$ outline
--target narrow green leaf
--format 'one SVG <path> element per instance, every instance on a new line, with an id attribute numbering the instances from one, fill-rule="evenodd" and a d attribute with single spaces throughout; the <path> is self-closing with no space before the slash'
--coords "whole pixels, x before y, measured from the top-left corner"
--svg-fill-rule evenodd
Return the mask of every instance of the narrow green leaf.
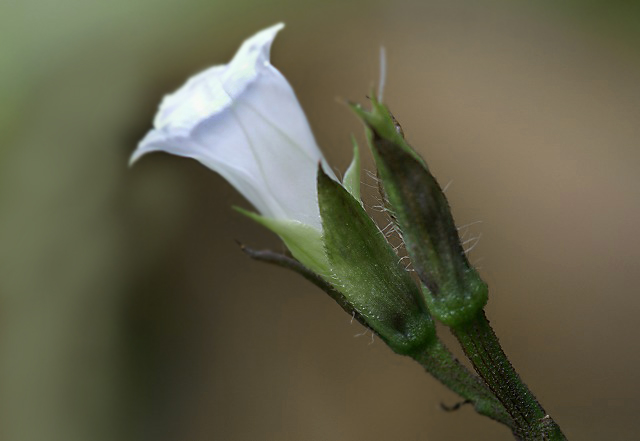
<path id="1" fill-rule="evenodd" d="M 344 176 L 343 181 L 343 186 L 356 200 L 360 201 L 361 194 L 360 193 L 360 159 L 359 150 L 356 139 L 352 135 L 353 151 L 353 159 Z"/>

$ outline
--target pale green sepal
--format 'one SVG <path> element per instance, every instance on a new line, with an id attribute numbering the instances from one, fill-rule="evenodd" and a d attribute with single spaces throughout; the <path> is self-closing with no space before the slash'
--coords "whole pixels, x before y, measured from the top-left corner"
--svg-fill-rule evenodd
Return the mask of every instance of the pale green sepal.
<path id="1" fill-rule="evenodd" d="M 285 220 L 269 218 L 260 215 L 246 210 L 239 207 L 232 207 L 237 211 L 241 213 L 262 225 L 278 235 L 283 241 L 293 256 L 305 266 L 321 276 L 326 276 L 329 272 L 328 262 L 324 248 L 321 231 L 309 225 L 293 220 Z"/>
<path id="2" fill-rule="evenodd" d="M 353 154 L 353 159 L 346 172 L 343 179 L 343 186 L 356 200 L 360 201 L 361 196 L 360 187 L 360 160 L 359 149 L 355 138 L 352 134 Z"/>
<path id="3" fill-rule="evenodd" d="M 360 104 L 352 103 L 350 105 L 351 109 L 362 119 L 368 129 L 366 131 L 369 142 L 372 143 L 373 133 L 371 128 L 375 127 L 378 135 L 395 144 L 411 155 L 417 160 L 426 168 L 429 169 L 423 158 L 408 144 L 404 138 L 404 134 L 400 125 L 385 105 L 379 102 L 373 93 L 370 98 L 372 107 L 371 110 L 365 110 Z"/>

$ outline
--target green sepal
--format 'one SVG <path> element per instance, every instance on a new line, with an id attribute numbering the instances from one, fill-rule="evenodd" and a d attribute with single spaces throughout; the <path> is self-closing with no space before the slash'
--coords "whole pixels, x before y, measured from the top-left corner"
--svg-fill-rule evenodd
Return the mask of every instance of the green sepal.
<path id="1" fill-rule="evenodd" d="M 359 149 L 355 138 L 352 134 L 353 154 L 353 158 L 351 163 L 345 173 L 343 180 L 343 186 L 356 200 L 360 201 L 361 194 L 360 189 L 360 160 Z"/>
<path id="2" fill-rule="evenodd" d="M 487 287 L 477 272 L 469 263 L 461 244 L 448 202 L 438 183 L 429 171 L 424 161 L 406 142 L 397 129 L 397 123 L 385 106 L 373 100 L 373 109 L 368 112 L 359 107 L 355 111 L 364 121 L 368 129 L 367 134 L 392 215 L 400 230 L 414 269 L 426 287 L 423 291 L 430 311 L 438 319 L 451 327 L 472 320 L 487 302 Z"/>
<path id="3" fill-rule="evenodd" d="M 358 201 L 351 196 L 344 188 L 319 169 L 318 176 L 318 197 L 323 226 L 324 242 L 331 273 L 328 280 L 338 289 L 372 329 L 396 352 L 406 354 L 423 347 L 435 338 L 435 328 L 418 288 L 383 235 Z"/>
<path id="4" fill-rule="evenodd" d="M 426 163 L 409 144 L 405 141 L 403 131 L 400 125 L 389 111 L 384 104 L 378 102 L 374 95 L 370 97 L 372 108 L 370 111 L 365 110 L 360 104 L 354 103 L 350 103 L 351 108 L 363 121 L 369 130 L 373 130 L 374 126 L 380 136 L 390 141 L 411 155 L 426 168 L 428 168 Z M 367 131 L 368 140 L 371 141 L 372 131 Z"/>
<path id="5" fill-rule="evenodd" d="M 318 274 L 324 276 L 329 274 L 328 260 L 325 253 L 322 236 L 321 232 L 312 226 L 293 220 L 284 220 L 265 217 L 238 207 L 234 206 L 235 210 L 248 217 L 267 228 L 278 235 L 283 241 L 293 256 L 305 266 Z"/>

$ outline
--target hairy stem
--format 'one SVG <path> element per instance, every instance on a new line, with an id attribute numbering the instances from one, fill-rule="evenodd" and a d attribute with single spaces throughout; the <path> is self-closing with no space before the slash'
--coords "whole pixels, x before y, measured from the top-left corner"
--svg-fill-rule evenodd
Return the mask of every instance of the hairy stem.
<path id="1" fill-rule="evenodd" d="M 514 434 L 517 439 L 528 441 L 548 440 L 553 441 L 566 439 L 559 427 L 545 411 L 528 388 L 521 380 L 504 353 L 493 330 L 490 326 L 483 311 L 472 320 L 460 326 L 452 327 L 453 332 L 460 342 L 466 355 L 471 361 L 476 370 L 512 418 Z"/>
<path id="2" fill-rule="evenodd" d="M 469 402 L 473 404 L 477 412 L 504 424 L 513 429 L 514 425 L 510 415 L 480 378 L 472 373 L 461 364 L 441 342 L 436 338 L 427 345 L 410 355 L 417 361 L 433 376 L 450 389 Z M 350 314 L 364 326 L 368 327 L 364 319 L 332 285 L 291 257 L 267 250 L 254 250 L 241 244 L 241 249 L 253 259 L 285 268 L 296 272 L 306 278 L 331 296 L 346 312 Z"/>
<path id="3" fill-rule="evenodd" d="M 440 340 L 435 340 L 426 348 L 413 356 L 429 373 L 454 392 L 474 405 L 476 412 L 489 417 L 510 427 L 514 424 L 509 414 L 481 379 L 472 373 L 456 359 Z"/>

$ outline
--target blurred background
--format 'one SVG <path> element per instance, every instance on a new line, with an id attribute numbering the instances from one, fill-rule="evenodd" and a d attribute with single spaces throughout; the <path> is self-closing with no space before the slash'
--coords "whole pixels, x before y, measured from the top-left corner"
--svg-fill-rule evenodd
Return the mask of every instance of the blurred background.
<path id="1" fill-rule="evenodd" d="M 640 10 L 637 2 L 615 1 L 566 2 L 450 1 L 141 0 L 83 1 L 7 0 L 0 7 L 0 439 L 9 441 L 142 440 L 510 440 L 509 431 L 465 407 L 454 413 L 443 413 L 439 403 L 454 404 L 458 399 L 408 359 L 395 355 L 378 340 L 353 336 L 363 330 L 322 292 L 292 273 L 253 262 L 241 253 L 233 239 L 258 247 L 283 248 L 273 235 L 230 209 L 231 205 L 249 206 L 226 182 L 194 161 L 161 154 L 149 155 L 129 170 L 127 158 L 150 126 L 161 96 L 179 87 L 188 76 L 210 65 L 228 62 L 243 39 L 279 20 L 288 24 L 273 47 L 273 62 L 292 83 L 329 161 L 342 171 L 350 161 L 350 133 L 363 139 L 361 125 L 342 103 L 346 99 L 361 101 L 377 81 L 379 45 L 387 46 L 388 76 L 385 98 L 413 143 L 447 191 L 458 224 L 480 221 L 469 232 L 483 237 L 471 254 L 490 286 L 489 316 L 512 363 L 571 440 L 638 439 L 640 268 L 639 222 Z M 365 154 L 364 167 L 372 171 L 371 159 Z"/>

